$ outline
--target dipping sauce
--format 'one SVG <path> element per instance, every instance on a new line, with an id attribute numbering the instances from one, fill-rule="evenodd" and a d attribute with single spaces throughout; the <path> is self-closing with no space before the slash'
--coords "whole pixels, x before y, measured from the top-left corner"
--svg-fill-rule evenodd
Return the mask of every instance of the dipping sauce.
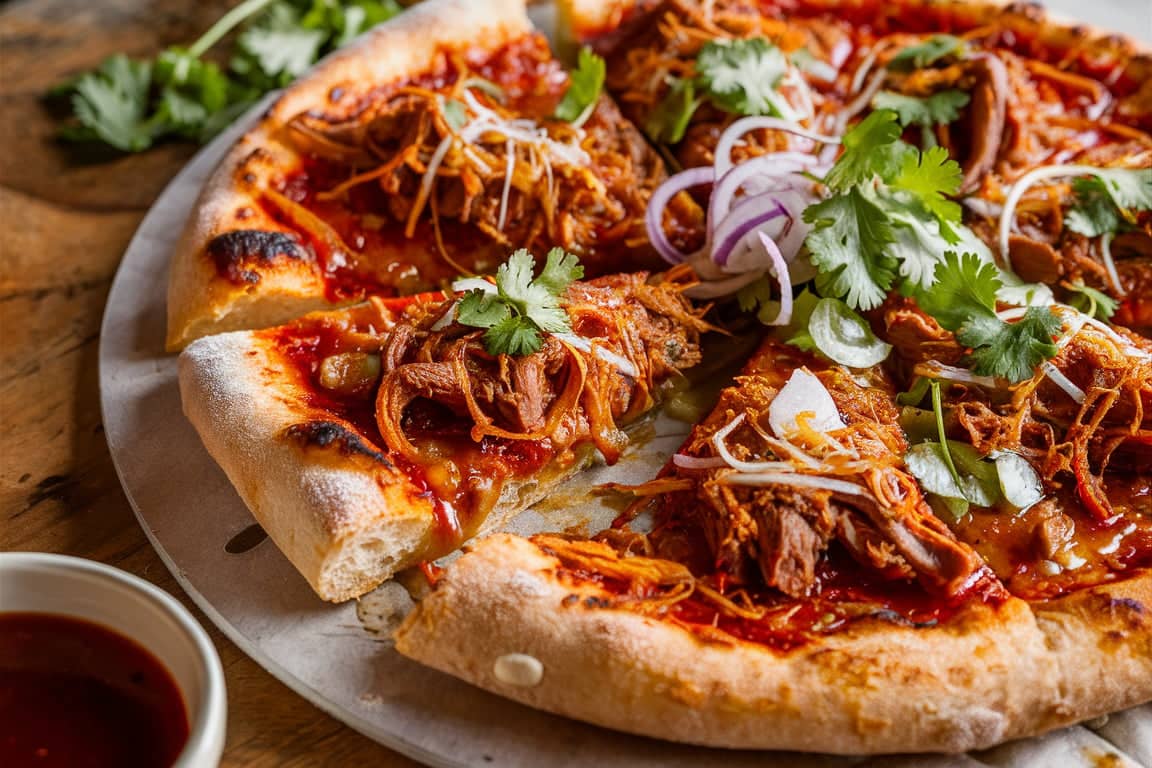
<path id="1" fill-rule="evenodd" d="M 188 738 L 188 724 L 183 700 L 171 675 L 152 654 L 131 640 L 105 627 L 75 618 L 47 613 L 0 613 L 0 766 L 7 768 L 105 768 L 166 768 L 174 763 Z"/>

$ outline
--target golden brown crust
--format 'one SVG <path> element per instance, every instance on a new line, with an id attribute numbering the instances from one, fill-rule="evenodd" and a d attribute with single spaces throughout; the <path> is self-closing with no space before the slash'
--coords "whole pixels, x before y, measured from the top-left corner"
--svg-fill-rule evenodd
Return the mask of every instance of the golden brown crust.
<path id="1" fill-rule="evenodd" d="M 940 626 L 920 629 L 875 623 L 827 636 L 785 653 L 735 639 L 730 645 L 706 641 L 675 624 L 624 610 L 596 607 L 596 586 L 569 587 L 555 577 L 559 562 L 526 539 L 494 534 L 458 560 L 397 633 L 397 650 L 419 661 L 529 705 L 617 729 L 667 739 L 721 747 L 787 749 L 841 753 L 964 751 L 1055 728 L 1152 699 L 1152 573 L 1035 606 L 1013 598 L 996 608 L 977 604 Z M 543 678 L 534 686 L 513 686 L 495 677 L 494 662 L 509 653 L 528 654 L 543 663 Z"/>
<path id="2" fill-rule="evenodd" d="M 299 155 L 288 140 L 286 125 L 297 114 L 326 105 L 335 108 L 365 92 L 365 84 L 386 84 L 422 73 L 443 47 L 466 46 L 493 50 L 531 30 L 522 0 L 429 0 L 374 29 L 325 60 L 283 92 L 257 125 L 236 144 L 206 183 L 173 256 L 169 279 L 167 348 L 174 351 L 209 333 L 273 325 L 333 305 L 326 299 L 320 268 L 310 259 L 279 259 L 273 268 L 261 270 L 259 282 L 233 282 L 219 277 L 207 249 L 218 235 L 242 230 L 280 232 L 290 231 L 267 215 L 258 201 L 262 190 L 299 163 Z M 408 245 L 396 244 L 396 256 L 402 257 Z"/>

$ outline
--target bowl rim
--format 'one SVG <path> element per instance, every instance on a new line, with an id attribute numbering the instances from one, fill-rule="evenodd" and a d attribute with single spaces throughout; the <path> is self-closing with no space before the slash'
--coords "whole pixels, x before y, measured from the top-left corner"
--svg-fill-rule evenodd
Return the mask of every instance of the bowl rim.
<path id="1" fill-rule="evenodd" d="M 226 685 L 222 665 L 214 645 L 204 629 L 187 608 L 173 596 L 153 583 L 114 566 L 86 558 L 49 552 L 0 552 L 0 572 L 26 568 L 31 573 L 44 569 L 88 575 L 132 590 L 167 614 L 192 643 L 196 653 L 196 660 L 205 677 L 203 704 L 190 720 L 188 738 L 173 767 L 180 768 L 204 765 L 207 758 L 217 765 L 220 755 L 216 747 L 222 746 L 227 713 Z M 118 627 L 103 623 L 109 628 L 124 635 Z M 138 641 L 133 640 L 154 655 L 154 651 Z M 52 614 L 51 610 L 33 612 Z M 62 612 L 54 612 L 58 615 L 70 615 Z M 186 713 L 189 704 L 185 701 Z"/>

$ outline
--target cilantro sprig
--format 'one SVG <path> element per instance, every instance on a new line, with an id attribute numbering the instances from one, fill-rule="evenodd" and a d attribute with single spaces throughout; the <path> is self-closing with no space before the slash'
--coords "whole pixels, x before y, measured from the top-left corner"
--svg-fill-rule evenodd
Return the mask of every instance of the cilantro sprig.
<path id="1" fill-rule="evenodd" d="M 905 72 L 924 68 L 944 59 L 964 54 L 969 45 L 961 38 L 946 34 L 936 34 L 917 44 L 904 48 L 889 60 L 887 68 L 896 71 Z"/>
<path id="2" fill-rule="evenodd" d="M 668 80 L 669 89 L 646 120 L 645 131 L 653 141 L 675 144 L 681 140 L 694 113 L 703 104 L 710 101 L 717 108 L 740 116 L 769 115 L 796 120 L 795 112 L 778 89 L 791 64 L 780 48 L 763 38 L 713 40 L 706 43 L 696 55 L 694 77 L 672 78 Z"/>
<path id="3" fill-rule="evenodd" d="M 844 136 L 842 155 L 823 180 L 833 195 L 805 209 L 804 220 L 814 225 L 806 240 L 813 264 L 818 267 L 817 286 L 822 295 L 844 299 L 851 308 L 868 310 L 879 305 L 901 276 L 901 285 L 924 286 L 932 282 L 933 270 L 945 251 L 959 243 L 976 239 L 962 227 L 960 206 L 948 197 L 957 193 L 961 179 L 960 167 L 943 148 L 935 147 L 922 152 L 899 138 L 902 130 L 896 111 L 877 109 Z"/>
<path id="4" fill-rule="evenodd" d="M 570 283 L 583 277 L 583 269 L 576 257 L 560 248 L 553 248 L 548 252 L 545 264 L 539 276 L 534 278 L 535 260 L 529 251 L 522 248 L 511 255 L 506 263 L 498 268 L 495 280 L 495 292 L 473 290 L 462 298 L 457 308 L 457 321 L 464 325 L 487 329 L 484 337 L 486 350 L 491 354 L 526 355 L 539 351 L 542 344 L 541 333 L 571 332 L 568 316 L 562 306 L 562 298 Z"/>
<path id="5" fill-rule="evenodd" d="M 968 360 L 975 374 L 1004 378 L 1014 383 L 1030 378 L 1039 364 L 1058 353 L 1052 338 L 1061 330 L 1061 321 L 1048 307 L 1027 307 L 1024 316 L 1012 324 L 1003 320 L 996 313 L 996 294 L 1002 284 L 996 267 L 973 254 L 949 252 L 935 269 L 935 282 L 930 290 L 919 289 L 914 295 L 919 306 L 947 330 L 954 332 L 958 342 L 971 349 Z"/>
<path id="6" fill-rule="evenodd" d="M 584 46 L 578 56 L 577 68 L 570 73 L 570 82 L 568 88 L 555 110 L 555 117 L 578 126 L 586 120 L 593 110 L 599 98 L 606 76 L 606 65 L 604 59 Z"/>
<path id="7" fill-rule="evenodd" d="M 120 54 L 108 58 L 95 70 L 82 74 L 54 89 L 52 95 L 70 97 L 73 117 L 61 127 L 60 137 L 68 141 L 105 144 L 123 152 L 141 152 L 161 139 L 178 138 L 204 142 L 226 127 L 265 93 L 288 84 L 322 56 L 403 9 L 395 0 L 245 0 L 231 9 L 189 47 L 168 47 L 153 60 L 134 60 Z M 209 51 L 238 29 L 230 60 L 225 68 L 205 58 Z"/>
<path id="8" fill-rule="evenodd" d="M 1096 169 L 1092 176 L 1079 178 L 1073 180 L 1074 203 L 1066 217 L 1066 226 L 1071 230 L 1089 237 L 1095 237 L 1119 232 L 1135 223 L 1134 211 L 1152 209 L 1152 169 Z"/>

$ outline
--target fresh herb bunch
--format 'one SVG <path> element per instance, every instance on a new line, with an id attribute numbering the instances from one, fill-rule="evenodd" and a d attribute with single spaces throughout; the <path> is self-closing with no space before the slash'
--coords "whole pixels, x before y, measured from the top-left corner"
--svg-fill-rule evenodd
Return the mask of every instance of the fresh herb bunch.
<path id="1" fill-rule="evenodd" d="M 535 260 L 527 249 L 516 250 L 496 272 L 494 291 L 472 290 L 461 299 L 456 309 L 458 323 L 487 330 L 484 337 L 486 349 L 490 354 L 526 355 L 538 352 L 542 345 L 541 332 L 558 333 L 571 331 L 568 315 L 561 305 L 563 296 L 571 282 L 583 278 L 583 269 L 576 256 L 555 247 L 548 252 L 545 264 L 539 276 L 534 278 Z"/>
<path id="2" fill-rule="evenodd" d="M 902 284 L 930 287 L 935 267 L 945 251 L 976 240 L 961 224 L 961 207 L 946 196 L 955 194 L 961 182 L 961 169 L 940 146 L 922 152 L 900 139 L 902 129 L 893 110 L 875 111 L 843 137 L 844 152 L 823 180 L 833 195 L 805 210 L 804 220 L 815 225 L 806 240 L 813 264 L 821 270 L 816 286 L 822 295 L 844 299 L 851 308 L 868 310 L 879 305 L 900 276 Z"/>
<path id="3" fill-rule="evenodd" d="M 104 143 L 124 152 L 141 152 L 160 140 L 171 137 L 205 142 L 232 122 L 266 92 L 287 85 L 321 57 L 403 9 L 395 0 L 246 0 L 230 10 L 189 47 L 169 47 L 152 60 L 133 60 L 121 54 L 106 59 L 97 69 L 80 75 L 54 89 L 53 94 L 70 96 L 74 117 L 60 129 L 61 137 L 70 141 Z M 207 52 L 239 28 L 226 68 L 204 58 Z"/>

